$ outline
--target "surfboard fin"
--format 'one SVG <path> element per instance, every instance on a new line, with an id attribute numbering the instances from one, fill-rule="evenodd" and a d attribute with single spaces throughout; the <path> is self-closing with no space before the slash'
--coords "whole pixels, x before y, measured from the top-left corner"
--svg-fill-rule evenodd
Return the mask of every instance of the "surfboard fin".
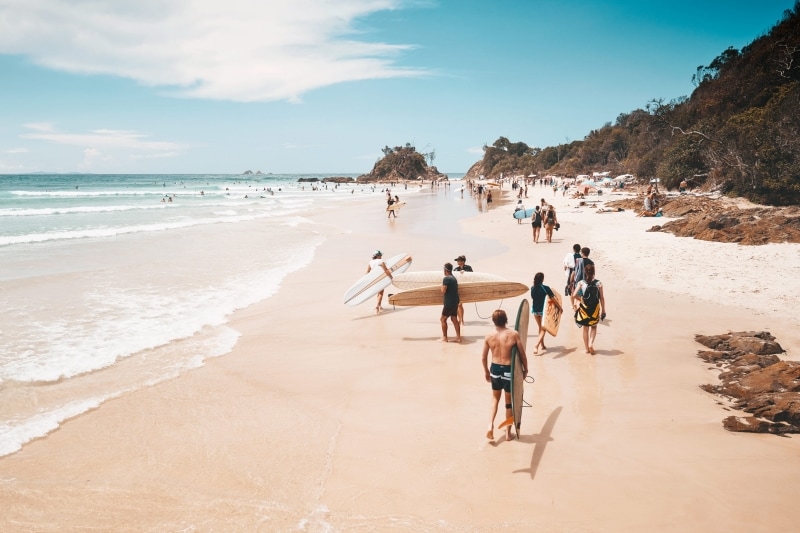
<path id="1" fill-rule="evenodd" d="M 501 429 L 514 423 L 514 417 L 512 416 L 503 421 L 498 427 L 498 429 Z"/>

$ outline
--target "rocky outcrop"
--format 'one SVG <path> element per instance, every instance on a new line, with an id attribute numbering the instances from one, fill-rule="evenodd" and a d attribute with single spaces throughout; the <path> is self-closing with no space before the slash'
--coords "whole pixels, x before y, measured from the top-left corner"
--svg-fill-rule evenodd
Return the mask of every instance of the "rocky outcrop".
<path id="1" fill-rule="evenodd" d="M 754 432 L 779 434 L 800 433 L 800 362 L 782 360 L 777 356 L 785 351 L 769 332 L 738 332 L 712 336 L 696 335 L 695 340 L 711 350 L 699 350 L 697 356 L 722 371 L 719 375 L 720 385 L 705 384 L 700 387 L 704 390 L 727 399 L 733 408 L 752 414 L 749 416 L 731 416 L 723 419 L 723 427 L 730 431 Z"/>
<path id="2" fill-rule="evenodd" d="M 659 206 L 665 216 L 677 219 L 652 227 L 649 231 L 669 232 L 682 237 L 692 237 L 700 240 L 735 243 L 746 245 L 789 242 L 796 243 L 800 242 L 800 207 L 795 206 L 778 208 L 761 206 L 741 207 L 739 201 L 725 197 L 718 198 L 703 196 L 686 195 L 674 197 L 670 196 L 661 197 Z M 643 205 L 643 197 L 612 201 L 605 205 L 612 207 L 622 207 L 640 212 Z"/>
<path id="3" fill-rule="evenodd" d="M 310 178 L 299 178 L 297 182 L 304 183 L 313 183 L 317 182 L 330 183 L 351 183 L 355 181 L 352 177 L 328 177 L 320 179 L 321 178 L 312 177 Z"/>

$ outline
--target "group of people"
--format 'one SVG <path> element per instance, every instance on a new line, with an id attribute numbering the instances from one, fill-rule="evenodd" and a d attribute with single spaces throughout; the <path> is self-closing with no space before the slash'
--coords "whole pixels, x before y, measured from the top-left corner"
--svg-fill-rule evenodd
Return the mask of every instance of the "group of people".
<path id="1" fill-rule="evenodd" d="M 535 206 L 533 214 L 531 215 L 532 235 L 534 243 L 538 243 L 540 238 L 541 228 L 545 227 L 545 238 L 548 243 L 552 243 L 553 231 L 558 229 L 560 225 L 555 207 L 542 198 L 539 205 Z M 525 207 L 520 198 L 515 208 L 515 213 L 521 210 L 525 212 Z M 522 218 L 518 218 L 518 223 L 522 222 Z"/>
<path id="2" fill-rule="evenodd" d="M 485 379 L 491 385 L 492 397 L 489 427 L 486 434 L 487 439 L 494 439 L 494 424 L 501 397 L 505 396 L 506 420 L 511 418 L 511 363 L 513 348 L 517 348 L 524 378 L 528 373 L 528 360 L 520 335 L 515 329 L 508 327 L 508 316 L 504 310 L 498 309 L 492 313 L 493 331 L 485 335 L 482 352 L 482 362 Z M 567 277 L 565 292 L 569 297 L 577 326 L 582 329 L 585 352 L 592 355 L 596 353 L 594 347 L 598 323 L 606 317 L 606 307 L 602 284 L 595 276 L 595 264 L 589 257 L 591 249 L 575 244 L 572 251 L 564 259 L 564 267 Z M 458 291 L 458 281 L 453 273 L 458 271 L 473 272 L 472 266 L 466 264 L 466 256 L 460 255 L 455 259 L 456 267 L 450 262 L 444 263 L 441 289 L 443 304 L 440 320 L 442 334 L 441 341 L 448 342 L 448 320 L 452 323 L 455 330 L 455 342 L 460 343 L 464 312 Z M 548 296 L 560 312 L 564 312 L 551 288 L 544 284 L 544 273 L 536 272 L 530 292 L 531 298 L 531 310 L 538 327 L 537 341 L 534 347 L 534 356 L 547 349 L 544 342 L 545 334 L 542 323 L 545 312 L 545 305 Z M 393 274 L 383 261 L 381 251 L 376 249 L 366 271 L 381 268 L 391 280 Z M 377 294 L 376 312 L 382 311 L 383 290 Z M 512 439 L 511 426 L 506 425 L 506 440 Z"/>
<path id="3" fill-rule="evenodd" d="M 587 247 L 582 247 L 578 244 L 574 244 L 572 252 L 568 253 L 563 260 L 563 265 L 567 278 L 565 293 L 570 296 L 570 300 L 575 316 L 576 323 L 582 330 L 585 353 L 593 355 L 597 352 L 593 349 L 597 331 L 597 324 L 606 317 L 606 307 L 602 284 L 596 277 L 596 267 L 593 260 L 589 258 L 591 250 Z"/>

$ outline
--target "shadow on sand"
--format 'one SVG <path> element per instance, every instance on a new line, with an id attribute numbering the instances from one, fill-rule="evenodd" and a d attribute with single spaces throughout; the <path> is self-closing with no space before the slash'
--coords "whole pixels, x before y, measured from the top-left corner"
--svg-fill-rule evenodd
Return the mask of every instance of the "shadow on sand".
<path id="1" fill-rule="evenodd" d="M 520 442 L 534 444 L 534 449 L 532 454 L 530 467 L 525 469 L 514 470 L 513 473 L 530 473 L 531 480 L 535 479 L 536 472 L 541 461 L 547 445 L 547 443 L 554 440 L 551 436 L 553 430 L 556 422 L 563 408 L 559 406 L 551 412 L 538 434 L 528 435 L 524 435 L 520 438 Z"/>

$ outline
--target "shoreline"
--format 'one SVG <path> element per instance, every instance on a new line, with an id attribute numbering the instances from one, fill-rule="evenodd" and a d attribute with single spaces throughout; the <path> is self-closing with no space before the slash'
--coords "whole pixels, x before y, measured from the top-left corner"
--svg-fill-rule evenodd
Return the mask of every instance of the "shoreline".
<path id="1" fill-rule="evenodd" d="M 315 222 L 338 227 L 317 250 L 309 266 L 289 274 L 274 297 L 234 314 L 228 325 L 242 333 L 234 351 L 176 379 L 118 398 L 63 424 L 60 429 L 0 460 L 0 494 L 6 505 L 0 528 L 64 532 L 89 527 L 119 531 L 196 529 L 295 531 L 407 530 L 486 531 L 498 526 L 546 531 L 769 531 L 795 524 L 800 515 L 793 507 L 792 483 L 800 471 L 797 439 L 727 433 L 720 423 L 729 413 L 698 386 L 715 378 L 695 355 L 694 334 L 753 329 L 751 315 L 702 295 L 692 297 L 644 284 L 642 274 L 611 251 L 614 232 L 601 241 L 602 225 L 622 225 L 627 221 L 559 213 L 562 226 L 554 244 L 530 243 L 530 225 L 514 223 L 507 189 L 502 203 L 466 219 L 453 217 L 445 202 L 461 201 L 438 191 L 418 198 L 389 223 L 367 203 L 320 212 Z M 593 238 L 604 244 L 592 248 L 609 306 L 609 318 L 599 329 L 594 357 L 582 354 L 579 332 L 568 317 L 542 357 L 528 356 L 535 383 L 525 388 L 533 408 L 524 412 L 521 441 L 488 443 L 484 437 L 490 397 L 480 366 L 480 349 L 494 302 L 466 305 L 462 345 L 439 343 L 438 307 L 398 308 L 375 316 L 368 302 L 352 309 L 341 305 L 341 292 L 364 271 L 372 250 L 412 253 L 414 270 L 434 270 L 463 252 L 474 269 L 530 284 L 536 270 L 545 272 L 545 284 L 563 291 L 561 260 L 575 241 L 593 246 Z M 775 308 L 757 315 L 795 359 L 800 337 Z M 757 272 L 768 283 L 783 281 L 782 272 Z M 654 233 L 621 245 L 646 247 Z M 511 316 L 522 297 L 500 303 Z M 749 491 L 730 493 L 747 478 Z M 526 204 L 538 201 L 536 186 Z"/>

